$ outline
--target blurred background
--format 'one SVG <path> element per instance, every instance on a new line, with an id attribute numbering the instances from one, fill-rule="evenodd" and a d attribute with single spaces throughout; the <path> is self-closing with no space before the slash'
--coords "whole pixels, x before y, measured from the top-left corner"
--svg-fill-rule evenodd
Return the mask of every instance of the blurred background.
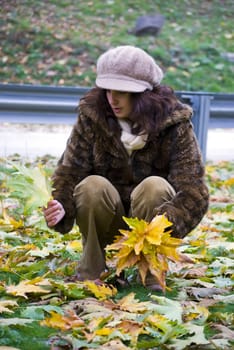
<path id="1" fill-rule="evenodd" d="M 0 0 L 0 83 L 85 87 L 93 87 L 96 75 L 95 67 L 98 56 L 111 47 L 124 44 L 136 45 L 150 53 L 165 72 L 164 84 L 172 86 L 175 90 L 220 93 L 234 93 L 234 34 L 233 30 L 234 4 L 233 0 L 145 0 L 98 0 L 94 1 L 54 0 Z M 1 133 L 0 137 L 1 155 L 5 156 L 17 150 L 25 155 L 50 152 L 57 156 L 63 149 L 72 125 L 52 127 L 40 125 L 13 125 L 6 122 L 0 124 Z M 209 129 L 208 135 L 207 150 L 208 159 L 233 159 L 234 155 L 233 129 L 219 129 Z M 137 31 L 137 22 L 141 16 L 159 16 L 162 20 L 158 29 L 152 27 L 144 31 Z"/>
<path id="2" fill-rule="evenodd" d="M 0 39 L 1 43 L 0 56 L 0 78 L 2 82 L 56 85 L 85 86 L 90 86 L 94 84 L 95 74 L 95 64 L 98 56 L 112 46 L 124 44 L 136 45 L 149 52 L 163 69 L 165 73 L 164 83 L 171 85 L 177 90 L 225 92 L 234 92 L 233 66 L 234 58 L 234 35 L 233 30 L 234 4 L 233 0 L 145 0 L 98 0 L 94 1 L 54 0 L 1 0 L 0 15 Z M 165 19 L 159 33 L 139 35 L 132 34 L 139 16 L 160 14 Z"/>

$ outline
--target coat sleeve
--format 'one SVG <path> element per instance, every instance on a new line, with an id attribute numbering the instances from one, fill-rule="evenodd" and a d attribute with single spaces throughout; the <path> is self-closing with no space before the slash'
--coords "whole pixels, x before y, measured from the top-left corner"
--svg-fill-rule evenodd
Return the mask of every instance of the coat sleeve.
<path id="1" fill-rule="evenodd" d="M 173 223 L 172 230 L 173 230 L 172 234 L 173 236 L 182 238 L 198 225 L 208 209 L 209 197 L 208 189 L 205 182 L 204 173 L 204 167 L 199 146 L 190 121 L 184 121 L 170 128 L 169 135 L 170 139 L 169 160 L 169 170 L 168 181 L 174 188 L 176 192 L 176 196 L 170 201 L 165 203 L 155 210 L 155 214 L 165 214 L 169 220 Z"/>
<path id="2" fill-rule="evenodd" d="M 70 136 L 67 142 L 66 148 L 58 163 L 58 165 L 52 177 L 53 189 L 53 198 L 61 202 L 65 210 L 65 217 L 53 228 L 57 231 L 64 233 L 69 232 L 73 226 L 75 218 L 75 205 L 73 195 L 75 186 L 83 179 L 92 173 L 92 155 L 93 135 L 92 128 L 88 119 L 81 113 L 78 118 L 76 123 L 73 128 Z"/>

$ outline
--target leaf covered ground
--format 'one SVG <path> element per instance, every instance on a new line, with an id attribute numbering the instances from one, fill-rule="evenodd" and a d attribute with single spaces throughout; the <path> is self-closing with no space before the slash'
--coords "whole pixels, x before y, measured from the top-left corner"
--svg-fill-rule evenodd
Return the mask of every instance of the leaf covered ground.
<path id="1" fill-rule="evenodd" d="M 164 83 L 172 86 L 177 90 L 223 92 L 229 93 L 234 91 L 233 72 L 233 54 L 234 50 L 233 29 L 234 5 L 233 0 L 205 0 L 201 1 L 193 0 L 149 0 L 145 1 L 139 0 L 95 0 L 89 1 L 59 0 L 1 0 L 0 15 L 0 39 L 1 43 L 0 52 L 0 77 L 2 82 L 13 83 L 82 86 L 93 86 L 95 79 L 95 67 L 98 56 L 109 48 L 118 45 L 128 44 L 139 46 L 151 54 L 160 65 L 165 73 Z M 131 32 L 139 16 L 161 14 L 165 19 L 161 32 L 157 35 L 134 36 Z"/>
<path id="2" fill-rule="evenodd" d="M 44 221 L 41 208 L 48 199 L 50 178 L 55 165 L 55 159 L 45 157 L 29 163 L 23 161 L 16 157 L 0 160 L 0 343 L 0 347 L 7 346 L 22 350 L 33 350 L 124 349 L 177 349 L 217 349 L 228 350 L 233 348 L 234 331 L 233 260 L 234 245 L 233 241 L 234 223 L 234 162 L 211 163 L 206 165 L 206 177 L 210 190 L 210 205 L 209 210 L 199 226 L 186 237 L 179 249 L 181 253 L 186 254 L 194 262 L 170 262 L 169 271 L 166 277 L 166 292 L 151 292 L 138 283 L 137 270 L 133 268 L 125 270 L 130 285 L 123 287 L 114 283 L 115 267 L 111 261 L 112 255 L 108 253 L 108 263 L 113 274 L 104 278 L 104 284 L 99 286 L 90 281 L 76 282 L 73 278 L 82 249 L 79 228 L 75 226 L 70 233 L 62 235 L 47 228 Z"/>

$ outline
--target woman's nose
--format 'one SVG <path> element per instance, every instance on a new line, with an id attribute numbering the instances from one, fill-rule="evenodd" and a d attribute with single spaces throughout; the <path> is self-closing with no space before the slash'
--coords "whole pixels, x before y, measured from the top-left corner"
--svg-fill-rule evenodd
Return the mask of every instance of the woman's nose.
<path id="1" fill-rule="evenodd" d="M 112 90 L 110 93 L 110 99 L 112 103 L 117 103 L 118 100 L 116 95 Z"/>

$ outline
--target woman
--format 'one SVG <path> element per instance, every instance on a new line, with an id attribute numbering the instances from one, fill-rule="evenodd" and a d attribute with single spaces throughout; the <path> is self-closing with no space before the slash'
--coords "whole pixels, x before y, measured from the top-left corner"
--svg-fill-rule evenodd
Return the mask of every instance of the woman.
<path id="1" fill-rule="evenodd" d="M 82 234 L 83 244 L 83 254 L 78 266 L 78 279 L 98 279 L 106 268 L 105 257 L 105 246 L 113 242 L 114 237 L 119 233 L 119 229 L 124 228 L 123 216 L 137 217 L 149 221 L 157 214 L 165 214 L 172 223 L 173 236 L 182 238 L 198 224 L 206 212 L 208 205 L 208 190 L 204 181 L 204 169 L 199 148 L 191 122 L 192 111 L 190 107 L 179 102 L 171 88 L 160 84 L 163 77 L 162 71 L 149 54 L 139 48 L 131 46 L 119 46 L 104 53 L 98 60 L 96 86 L 81 99 L 78 109 L 79 115 L 53 177 L 54 199 L 48 203 L 44 213 L 48 226 L 62 233 L 70 231 L 75 220 Z M 149 276 L 147 284 L 153 284 Z"/>

